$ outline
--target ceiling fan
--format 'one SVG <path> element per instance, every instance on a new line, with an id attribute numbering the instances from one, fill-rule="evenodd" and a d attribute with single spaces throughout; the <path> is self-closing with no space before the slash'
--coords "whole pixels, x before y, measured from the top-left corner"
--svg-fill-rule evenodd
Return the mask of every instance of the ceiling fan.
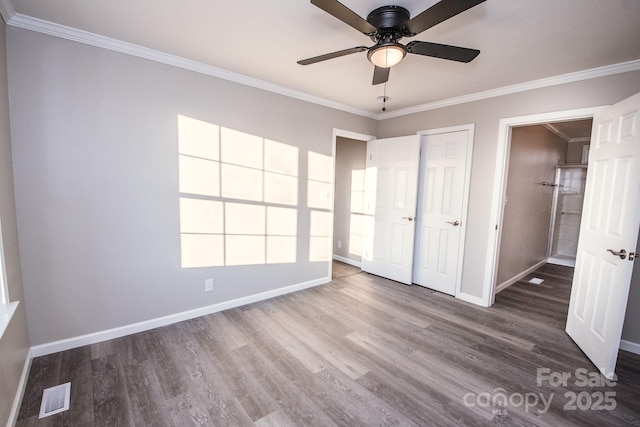
<path id="1" fill-rule="evenodd" d="M 375 66 L 373 78 L 373 85 L 384 83 L 388 81 L 390 68 L 398 63 L 409 53 L 468 63 L 478 56 L 480 50 L 420 41 L 412 41 L 405 45 L 398 42 L 404 37 L 412 37 L 481 3 L 487 0 L 442 0 L 411 19 L 408 10 L 399 6 L 382 6 L 369 13 L 366 20 L 336 0 L 311 0 L 311 3 L 355 29 L 370 37 L 375 43 L 373 47 L 359 46 L 298 61 L 299 65 L 307 65 L 359 52 L 368 51 L 367 57 Z"/>

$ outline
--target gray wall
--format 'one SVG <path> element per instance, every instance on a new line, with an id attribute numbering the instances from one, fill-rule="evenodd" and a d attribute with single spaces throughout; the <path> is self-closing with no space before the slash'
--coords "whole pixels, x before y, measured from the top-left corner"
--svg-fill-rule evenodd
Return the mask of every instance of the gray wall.
<path id="1" fill-rule="evenodd" d="M 363 199 L 362 186 L 365 182 L 359 178 L 366 168 L 366 142 L 338 137 L 336 147 L 335 170 L 334 219 L 333 254 L 361 263 L 361 257 L 357 240 L 361 242 L 362 230 L 358 221 L 359 217 L 358 213 L 362 213 L 362 203 L 357 202 Z M 341 247 L 338 247 L 338 242 L 341 242 Z M 352 205 L 356 212 L 352 212 Z M 355 218 L 352 222 L 352 214 Z M 350 248 L 353 242 L 354 247 Z"/>
<path id="2" fill-rule="evenodd" d="M 329 263 L 309 261 L 310 210 L 307 206 L 307 154 L 311 151 L 331 156 L 334 128 L 374 135 L 377 124 L 372 120 L 126 55 L 12 27 L 8 29 L 9 76 L 11 93 L 16 200 L 29 327 L 33 346 L 118 327 L 327 277 Z M 181 269 L 178 198 L 177 115 L 187 116 L 298 147 L 299 159 L 297 262 L 288 264 L 236 266 Z M 214 292 L 204 293 L 204 279 L 214 278 Z"/>
<path id="3" fill-rule="evenodd" d="M 0 17 L 0 216 L 2 223 L 3 241 L 10 301 L 20 301 L 18 308 L 0 341 L 0 425 L 6 425 L 16 393 L 29 348 L 22 279 L 20 264 L 14 195 L 12 158 L 11 147 L 9 106 L 7 88 L 5 26 L 4 22 Z"/>
<path id="4" fill-rule="evenodd" d="M 414 134 L 418 131 L 470 123 L 475 123 L 475 135 L 472 165 L 467 234 L 465 248 L 467 254 L 485 254 L 491 233 L 495 233 L 495 221 L 491 218 L 492 196 L 494 185 L 499 126 L 499 119 L 542 113 L 612 104 L 640 91 L 640 72 L 632 72 L 617 75 L 535 90 L 413 114 L 381 121 L 377 134 L 380 138 Z M 482 297 L 486 264 L 485 256 L 466 256 L 462 274 L 462 284 L 461 291 L 466 294 L 478 297 Z"/>
<path id="5" fill-rule="evenodd" d="M 591 142 L 569 142 L 567 150 L 567 158 L 566 162 L 569 163 L 578 163 L 578 164 L 582 163 L 582 154 L 584 146 L 589 146 Z"/>
<path id="6" fill-rule="evenodd" d="M 512 131 L 506 194 L 507 200 L 504 211 L 497 279 L 498 285 L 513 278 L 547 258 L 547 254 L 553 197 L 553 187 L 540 185 L 544 182 L 554 182 L 557 164 L 566 162 L 567 142 L 542 126 L 514 127 Z"/>
<path id="7" fill-rule="evenodd" d="M 306 206 L 306 185 L 300 185 L 298 212 L 298 262 L 290 265 L 180 269 L 177 176 L 177 114 L 182 114 L 300 147 L 300 176 L 307 174 L 306 151 L 316 151 L 330 156 L 333 127 L 383 137 L 413 134 L 417 131 L 469 123 L 476 123 L 466 248 L 469 253 L 485 252 L 493 226 L 490 216 L 499 118 L 610 104 L 640 91 L 640 71 L 547 88 L 429 111 L 378 122 L 160 64 L 11 27 L 8 32 L 14 171 L 24 284 L 32 344 L 40 344 L 112 328 L 212 304 L 326 276 L 328 264 L 304 261 L 308 250 L 309 210 Z M 484 257 L 465 257 L 462 292 L 480 297 L 485 271 Z M 14 349 L 23 356 L 26 346 L 23 322 L 17 328 Z M 213 276 L 215 292 L 203 294 L 203 280 Z M 9 256 L 15 278 L 18 252 Z M 21 299 L 19 281 L 13 280 L 13 293 Z M 6 237 L 5 246 L 17 240 Z"/>

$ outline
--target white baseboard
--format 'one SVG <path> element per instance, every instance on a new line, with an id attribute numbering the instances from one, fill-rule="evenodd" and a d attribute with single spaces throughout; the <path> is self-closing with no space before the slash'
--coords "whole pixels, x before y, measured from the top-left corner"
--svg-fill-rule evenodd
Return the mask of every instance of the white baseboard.
<path id="1" fill-rule="evenodd" d="M 26 387 L 29 375 L 31 364 L 33 357 L 33 353 L 31 348 L 27 353 L 20 380 L 9 416 L 7 424 L 7 427 L 15 426 L 18 418 L 19 412 Z"/>
<path id="2" fill-rule="evenodd" d="M 551 264 L 570 267 L 575 267 L 576 261 L 575 259 L 571 259 L 559 258 L 552 257 L 548 258 L 547 262 Z"/>
<path id="3" fill-rule="evenodd" d="M 489 307 L 486 302 L 482 297 L 478 297 L 460 292 L 457 296 L 457 298 L 463 301 L 467 302 L 484 307 Z"/>
<path id="4" fill-rule="evenodd" d="M 116 328 L 44 344 L 33 346 L 31 350 L 32 357 L 37 357 L 71 349 L 149 330 L 206 315 L 256 302 L 328 283 L 332 280 L 328 277 L 323 278 L 288 286 L 281 288 L 232 300 L 166 316 Z"/>
<path id="5" fill-rule="evenodd" d="M 531 273 L 547 263 L 547 259 L 545 259 L 529 268 L 515 276 L 505 281 L 497 286 L 495 292 L 496 294 L 507 288 L 512 285 L 519 281 Z"/>
<path id="6" fill-rule="evenodd" d="M 361 268 L 361 262 L 344 257 L 337 255 L 334 254 L 332 257 L 334 260 L 342 262 L 346 264 Z"/>
<path id="7" fill-rule="evenodd" d="M 620 349 L 636 354 L 640 355 L 640 344 L 625 340 L 621 340 L 620 345 Z"/>

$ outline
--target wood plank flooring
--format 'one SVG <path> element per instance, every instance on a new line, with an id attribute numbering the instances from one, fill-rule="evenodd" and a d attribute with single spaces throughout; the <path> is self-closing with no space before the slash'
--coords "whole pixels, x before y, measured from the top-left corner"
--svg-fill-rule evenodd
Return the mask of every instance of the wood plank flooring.
<path id="1" fill-rule="evenodd" d="M 617 385 L 601 386 L 590 362 L 564 332 L 572 269 L 548 265 L 533 274 L 545 280 L 540 286 L 521 281 L 498 294 L 494 307 L 484 309 L 418 286 L 407 286 L 373 276 L 345 264 L 335 263 L 333 280 L 330 284 L 118 339 L 34 359 L 17 426 L 366 426 L 389 425 L 429 426 L 496 425 L 541 426 L 611 426 L 640 425 L 640 356 L 620 351 Z M 67 381 L 71 381 L 71 410 L 38 421 L 42 389 Z M 582 377 L 593 379 L 589 385 L 583 384 Z M 567 380 L 553 383 L 564 374 Z M 541 368 L 547 376 L 537 374 Z"/>

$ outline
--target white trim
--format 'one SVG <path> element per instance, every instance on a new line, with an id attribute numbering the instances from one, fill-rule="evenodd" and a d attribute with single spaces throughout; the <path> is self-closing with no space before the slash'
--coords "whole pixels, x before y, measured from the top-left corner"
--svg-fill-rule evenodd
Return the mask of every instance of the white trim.
<path id="1" fill-rule="evenodd" d="M 0 0 L 0 14 L 6 23 L 8 23 L 12 20 L 16 13 L 15 9 L 11 1 L 12 0 Z"/>
<path id="2" fill-rule="evenodd" d="M 0 319 L 0 337 L 1 337 L 16 308 L 14 306 L 12 312 L 12 306 L 8 289 L 8 283 L 6 271 L 2 226 L 2 222 L 0 217 L 0 310 L 9 315 L 8 317 L 3 315 Z"/>
<path id="3" fill-rule="evenodd" d="M 328 257 L 327 268 L 327 275 L 329 278 L 333 278 L 333 267 L 332 258 L 333 252 L 334 230 L 335 206 L 335 181 L 336 159 L 336 138 L 332 137 L 331 166 L 330 178 L 331 180 L 329 188 L 330 194 L 329 196 L 330 210 L 329 239 L 329 243 L 326 248 Z"/>
<path id="4" fill-rule="evenodd" d="M 640 60 L 634 60 L 626 62 L 619 63 L 545 78 L 465 95 L 446 99 L 390 112 L 382 113 L 378 114 L 378 120 L 383 120 L 456 105 L 472 102 L 543 88 L 565 84 L 640 70 Z"/>
<path id="5" fill-rule="evenodd" d="M 468 132 L 467 137 L 467 147 L 462 205 L 462 215 L 460 220 L 462 224 L 460 235 L 460 242 L 458 254 L 458 262 L 457 266 L 455 291 L 454 295 L 460 299 L 462 284 L 462 274 L 464 267 L 464 260 L 468 212 L 468 205 L 470 194 L 471 173 L 473 157 L 473 144 L 474 140 L 475 124 L 471 123 L 469 124 L 460 125 L 419 131 L 417 133 L 420 137 L 424 136 L 449 133 L 464 131 Z"/>
<path id="6" fill-rule="evenodd" d="M 377 139 L 376 137 L 371 135 L 363 134 L 346 130 L 339 129 L 334 127 L 333 132 L 334 145 L 336 141 L 336 137 L 342 137 L 361 141 L 366 142 Z"/>
<path id="7" fill-rule="evenodd" d="M 469 124 L 457 125 L 446 127 L 418 131 L 416 135 L 434 135 L 439 134 L 450 133 L 460 131 L 468 131 L 473 132 L 475 126 L 474 122 Z"/>
<path id="8" fill-rule="evenodd" d="M 569 142 L 572 138 L 568 135 L 565 133 L 561 131 L 555 126 L 552 124 L 546 123 L 542 125 L 556 135 L 564 140 L 564 141 Z"/>
<path id="9" fill-rule="evenodd" d="M 361 262 L 351 259 L 334 254 L 332 255 L 333 259 L 352 266 L 356 267 L 361 268 Z"/>
<path id="10" fill-rule="evenodd" d="M 547 263 L 546 258 L 531 267 L 518 274 L 510 279 L 506 280 L 499 285 L 496 286 L 495 294 L 496 294 L 516 283 L 539 268 Z"/>
<path id="11" fill-rule="evenodd" d="M 335 128 L 334 127 L 332 138 L 332 183 L 331 187 L 332 191 L 331 208 L 332 217 L 331 226 L 331 236 L 330 241 L 332 242 L 331 247 L 333 249 L 334 234 L 333 234 L 335 218 L 335 211 L 334 207 L 335 199 L 335 168 L 337 144 L 337 138 L 340 137 L 366 142 L 376 139 L 375 136 L 363 134 L 351 131 Z M 329 263 L 329 277 L 333 277 L 333 268 L 332 263 Z M 351 260 L 345 261 L 348 259 L 340 257 L 339 261 L 349 264 L 355 261 Z M 358 263 L 358 265 L 350 264 L 361 268 L 361 263 Z M 337 255 L 332 255 L 333 259 L 336 259 Z"/>
<path id="12" fill-rule="evenodd" d="M 486 303 L 485 299 L 482 297 L 478 297 L 468 294 L 462 292 L 461 291 L 457 297 L 457 298 L 463 301 L 476 305 L 484 307 L 490 307 Z"/>
<path id="13" fill-rule="evenodd" d="M 575 267 L 576 261 L 575 259 L 567 259 L 552 257 L 547 258 L 547 263 L 557 265 L 569 267 Z"/>
<path id="14" fill-rule="evenodd" d="M 588 164 L 589 154 L 590 148 L 590 144 L 588 145 L 584 145 L 582 148 L 582 156 L 581 160 L 583 164 Z"/>
<path id="15" fill-rule="evenodd" d="M 107 330 L 34 346 L 31 348 L 33 357 L 37 357 L 71 349 L 133 334 L 191 319 L 272 298 L 290 293 L 325 284 L 330 282 L 330 276 L 289 286 L 273 290 L 203 307 L 132 324 Z"/>
<path id="16" fill-rule="evenodd" d="M 33 358 L 33 353 L 30 348 L 26 356 L 21 375 L 19 385 L 18 385 L 12 406 L 11 411 L 8 418 L 7 427 L 15 425 L 17 421 L 20 409 L 26 388 L 27 383 Z"/>
<path id="17" fill-rule="evenodd" d="M 11 302 L 5 306 L 0 304 L 0 339 L 3 336 L 19 304 L 19 301 Z"/>
<path id="18" fill-rule="evenodd" d="M 489 236 L 485 264 L 485 272 L 482 298 L 487 307 L 494 303 L 497 275 L 497 267 L 504 207 L 503 202 L 506 190 L 507 169 L 511 136 L 511 128 L 515 126 L 532 125 L 569 120 L 591 118 L 599 111 L 607 107 L 601 106 L 529 115 L 501 119 L 499 123 L 499 131 L 492 201 L 492 207 L 489 225 Z"/>
<path id="19" fill-rule="evenodd" d="M 9 25 L 98 47 L 174 66 L 218 78 L 257 88 L 315 104 L 376 120 L 383 120 L 417 113 L 516 93 L 553 86 L 640 70 L 640 60 L 636 60 L 589 69 L 512 85 L 446 99 L 385 113 L 376 113 L 326 99 L 226 70 L 177 56 L 70 27 L 16 13 L 10 0 L 0 0 L 0 12 Z"/>
<path id="20" fill-rule="evenodd" d="M 625 340 L 621 340 L 620 343 L 620 349 L 639 355 L 640 355 L 640 344 Z"/>
<path id="21" fill-rule="evenodd" d="M 8 22 L 9 25 L 109 50 L 173 66 L 217 78 L 260 89 L 292 98 L 376 120 L 379 114 L 295 90 L 269 82 L 226 70 L 199 62 L 163 52 L 70 27 L 16 13 Z"/>

